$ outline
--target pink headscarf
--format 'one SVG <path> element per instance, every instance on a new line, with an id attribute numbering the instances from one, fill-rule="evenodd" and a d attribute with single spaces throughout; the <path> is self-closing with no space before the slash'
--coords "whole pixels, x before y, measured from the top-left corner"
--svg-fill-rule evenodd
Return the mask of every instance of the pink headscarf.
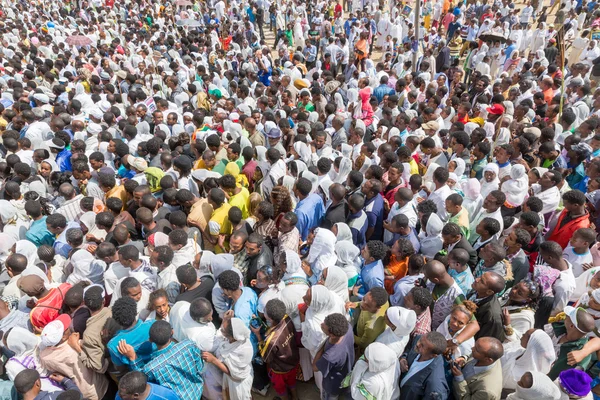
<path id="1" fill-rule="evenodd" d="M 359 94 L 362 104 L 362 118 L 364 122 L 367 127 L 371 125 L 373 121 L 373 117 L 374 113 L 372 108 L 370 104 L 371 90 L 369 86 L 359 90 Z"/>

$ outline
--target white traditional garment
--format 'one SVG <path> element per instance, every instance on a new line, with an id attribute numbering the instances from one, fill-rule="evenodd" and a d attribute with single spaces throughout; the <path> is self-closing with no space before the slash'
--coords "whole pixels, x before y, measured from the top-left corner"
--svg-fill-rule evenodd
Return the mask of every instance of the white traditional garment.
<path id="1" fill-rule="evenodd" d="M 545 373 L 530 371 L 532 376 L 532 384 L 531 388 L 524 388 L 518 385 L 517 384 L 515 392 L 508 395 L 506 400 L 561 400 L 561 394 L 560 390 Z"/>
<path id="2" fill-rule="evenodd" d="M 293 144 L 294 151 L 298 154 L 299 159 L 305 163 L 308 166 L 312 165 L 312 155 L 310 148 L 306 143 L 298 141 Z"/>
<path id="3" fill-rule="evenodd" d="M 335 265 L 330 265 L 326 268 L 327 270 L 327 276 L 324 283 L 325 287 L 326 287 L 334 293 L 345 303 L 349 301 L 348 282 L 348 277 L 343 269 Z"/>
<path id="4" fill-rule="evenodd" d="M 189 311 L 190 307 L 190 303 L 185 301 L 179 301 L 172 306 L 170 312 L 170 322 L 173 328 L 173 337 L 180 342 L 187 339 L 194 341 L 200 350 L 211 352 L 215 351 L 214 345 L 216 332 L 216 329 L 212 321 L 205 323 L 200 323 L 191 318 Z"/>
<path id="5" fill-rule="evenodd" d="M 503 375 L 503 387 L 507 389 L 516 389 L 517 383 L 525 372 L 538 372 L 546 374 L 550 371 L 552 365 L 556 359 L 556 354 L 553 345 L 552 340 L 548 334 L 539 328 L 533 332 L 530 337 L 526 348 L 522 348 L 520 342 L 511 342 L 504 344 L 504 354 L 501 360 Z"/>
<path id="6" fill-rule="evenodd" d="M 336 264 L 337 261 L 337 257 L 334 252 L 334 248 L 336 241 L 336 236 L 330 230 L 322 228 L 317 228 L 315 231 L 315 236 L 311 245 L 307 259 L 307 262 L 311 265 L 311 269 L 317 280 L 320 279 L 323 269 Z"/>
<path id="7" fill-rule="evenodd" d="M 334 225 L 337 230 L 336 240 L 336 244 L 342 241 L 348 241 L 353 244 L 353 240 L 352 233 L 349 227 L 346 223 L 336 223 Z"/>
<path id="8" fill-rule="evenodd" d="M 471 351 L 473 346 L 475 345 L 475 340 L 473 336 L 460 344 L 454 351 L 453 356 L 456 358 L 461 357 L 467 357 L 471 355 Z M 452 335 L 449 330 L 449 323 L 451 315 L 450 313 L 445 319 L 438 327 L 436 330 L 437 332 L 442 334 L 447 340 L 451 340 L 457 336 L 463 331 L 466 326 L 461 329 Z"/>
<path id="9" fill-rule="evenodd" d="M 37 247 L 31 242 L 27 240 L 20 240 L 16 242 L 15 253 L 18 253 L 26 257 L 28 262 L 28 267 L 35 267 L 39 260 L 37 253 Z"/>
<path id="10" fill-rule="evenodd" d="M 91 234 L 98 239 L 105 239 L 107 233 L 104 229 L 99 229 L 95 223 L 96 213 L 92 211 L 89 211 L 80 216 L 80 223 L 86 226 L 88 230 L 87 234 Z M 88 241 L 84 239 L 86 243 Z"/>
<path id="11" fill-rule="evenodd" d="M 337 256 L 337 266 L 343 270 L 348 280 L 355 278 L 359 274 L 362 263 L 360 256 L 360 249 L 354 245 L 352 241 L 344 240 L 339 240 L 335 245 L 335 252 Z"/>
<path id="12" fill-rule="evenodd" d="M 514 207 L 521 206 L 525 200 L 528 194 L 528 177 L 524 165 L 517 164 L 517 165 L 512 166 L 510 173 L 510 179 L 502 183 L 501 189 L 506 195 L 506 199 L 507 203 Z"/>
<path id="13" fill-rule="evenodd" d="M 542 200 L 543 206 L 541 213 L 544 214 L 550 213 L 554 211 L 558 208 L 561 198 L 560 192 L 557 186 L 547 189 L 543 191 L 540 184 L 534 184 L 530 186 L 533 190 L 534 196 Z"/>
<path id="14" fill-rule="evenodd" d="M 22 215 L 14 204 L 6 200 L 0 200 L 0 216 L 3 226 L 3 233 L 9 235 L 15 242 L 17 241 L 24 240 L 26 233 L 30 226 L 30 222 Z"/>
<path id="15" fill-rule="evenodd" d="M 11 253 L 10 250 L 16 244 L 16 239 L 10 235 L 6 233 L 0 233 L 0 263 L 5 264 L 6 260 Z"/>
<path id="16" fill-rule="evenodd" d="M 495 163 L 490 163 L 485 166 L 483 170 L 483 175 L 484 175 L 480 181 L 481 185 L 481 195 L 484 200 L 489 193 L 499 188 L 500 181 L 498 177 L 499 171 L 499 166 Z M 485 172 L 490 172 L 494 173 L 495 177 L 491 182 L 487 182 L 485 178 Z"/>
<path id="17" fill-rule="evenodd" d="M 444 224 L 436 213 L 431 213 L 427 222 L 425 231 L 426 235 L 422 237 L 422 231 L 419 235 L 421 246 L 421 252 L 424 256 L 432 258 L 443 248 L 443 242 L 441 234 Z"/>
<path id="18" fill-rule="evenodd" d="M 71 284 L 75 284 L 83 281 L 90 282 L 93 284 L 104 284 L 104 271 L 105 263 L 95 259 L 95 258 L 91 253 L 84 249 L 81 249 L 76 251 L 71 258 L 71 264 L 73 268 L 73 272 L 68 275 L 66 282 Z"/>
<path id="19" fill-rule="evenodd" d="M 206 364 L 205 375 L 205 383 L 203 395 L 211 400 L 223 399 L 238 400 L 252 400 L 251 392 L 253 377 L 253 371 L 251 362 L 253 357 L 253 348 L 250 339 L 251 332 L 239 318 L 232 318 L 231 320 L 234 342 L 232 343 L 221 334 L 217 334 L 215 357 L 228 367 L 230 374 L 224 374 L 213 364 Z"/>
<path id="20" fill-rule="evenodd" d="M 37 370 L 41 377 L 41 389 L 49 392 L 61 391 L 62 389 L 54 385 L 52 381 L 48 378 L 49 373 L 46 369 L 42 367 L 39 357 L 40 338 L 28 330 L 17 326 L 12 328 L 5 339 L 7 348 L 15 354 L 5 364 L 6 373 L 9 379 L 13 381 L 18 373 L 26 369 L 33 369 Z"/>
<path id="21" fill-rule="evenodd" d="M 338 296 L 324 286 L 320 285 L 316 285 L 311 288 L 311 301 L 306 311 L 305 320 L 302 324 L 302 336 L 301 341 L 305 348 L 309 350 L 313 358 L 327 337 L 321 328 L 321 324 L 328 315 L 335 313 L 346 315 L 345 306 Z"/>
<path id="22" fill-rule="evenodd" d="M 478 214 L 483 204 L 483 198 L 481 194 L 481 185 L 479 181 L 475 178 L 470 178 L 462 185 L 462 189 L 465 195 L 462 207 L 466 209 L 470 217 L 474 216 Z"/>
<path id="23" fill-rule="evenodd" d="M 600 288 L 600 267 L 594 267 L 596 268 L 591 268 L 585 271 L 575 279 L 576 283 L 576 287 L 575 290 L 569 299 L 569 300 L 574 302 L 579 300 L 583 294 L 596 289 Z"/>
<path id="24" fill-rule="evenodd" d="M 365 350 L 364 358 L 358 360 L 352 372 L 350 387 L 353 400 L 368 400 L 372 399 L 383 400 L 391 400 L 395 385 L 391 384 L 398 381 L 397 365 L 398 359 L 394 352 L 391 352 L 385 344 L 374 342 L 369 345 Z"/>
<path id="25" fill-rule="evenodd" d="M 384 13 L 382 17 L 377 24 L 377 38 L 376 47 L 383 47 L 386 40 L 387 35 L 389 35 L 391 31 L 391 25 L 388 13 Z"/>
<path id="26" fill-rule="evenodd" d="M 349 158 L 345 157 L 343 157 L 339 165 L 339 170 L 336 176 L 333 180 L 334 183 L 345 184 L 348 176 L 349 174 L 352 170 L 352 162 Z"/>
<path id="27" fill-rule="evenodd" d="M 267 162 L 266 154 L 267 150 L 267 148 L 263 146 L 256 146 L 255 149 L 257 156 L 257 161 L 260 162 Z"/>
<path id="28" fill-rule="evenodd" d="M 310 171 L 305 171 L 302 173 L 302 177 L 309 180 L 311 183 L 311 193 L 315 193 L 319 186 L 319 181 L 318 176 Z"/>
<path id="29" fill-rule="evenodd" d="M 413 331 L 416 324 L 416 314 L 413 310 L 409 310 L 405 308 L 396 306 L 394 307 L 389 307 L 386 313 L 387 318 L 391 324 L 395 326 L 395 329 L 388 325 L 382 333 L 377 337 L 376 342 L 385 344 L 395 353 L 397 357 L 400 357 L 403 353 L 410 337 L 410 333 Z"/>

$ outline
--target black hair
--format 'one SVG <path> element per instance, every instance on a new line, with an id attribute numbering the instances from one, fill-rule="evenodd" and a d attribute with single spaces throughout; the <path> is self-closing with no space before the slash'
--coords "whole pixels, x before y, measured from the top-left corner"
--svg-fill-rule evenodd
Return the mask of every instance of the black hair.
<path id="1" fill-rule="evenodd" d="M 226 270 L 219 275 L 218 280 L 219 286 L 224 290 L 234 291 L 240 288 L 240 277 L 236 271 L 230 270 Z"/>
<path id="2" fill-rule="evenodd" d="M 161 320 L 157 320 L 151 325 L 149 332 L 149 338 L 150 342 L 155 344 L 158 346 L 163 346 L 167 344 L 170 340 L 172 335 L 172 328 L 168 321 Z"/>
<path id="3" fill-rule="evenodd" d="M 123 297 L 116 300 L 112 308 L 112 318 L 120 325 L 125 328 L 132 326 L 135 322 L 137 318 L 137 303 L 132 299 L 128 297 Z"/>

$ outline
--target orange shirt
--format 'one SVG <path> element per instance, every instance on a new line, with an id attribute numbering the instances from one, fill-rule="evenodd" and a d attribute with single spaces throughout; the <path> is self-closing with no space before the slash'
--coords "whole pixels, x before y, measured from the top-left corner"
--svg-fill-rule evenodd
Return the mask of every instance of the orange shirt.
<path id="1" fill-rule="evenodd" d="M 398 261 L 393 253 L 389 263 L 386 267 L 384 271 L 386 277 L 391 276 L 395 279 L 391 280 L 386 279 L 384 282 L 385 290 L 390 294 L 394 294 L 394 286 L 397 281 L 407 275 L 409 257 Z"/>

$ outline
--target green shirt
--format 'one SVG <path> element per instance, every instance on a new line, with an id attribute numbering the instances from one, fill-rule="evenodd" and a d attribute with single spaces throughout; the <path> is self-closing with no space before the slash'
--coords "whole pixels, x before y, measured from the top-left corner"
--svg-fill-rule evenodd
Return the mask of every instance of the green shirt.
<path id="1" fill-rule="evenodd" d="M 569 352 L 576 350 L 581 350 L 588 341 L 588 337 L 584 337 L 579 340 L 563 343 L 560 346 L 559 354 L 550 371 L 548 374 L 549 378 L 554 381 L 562 371 L 574 368 L 575 366 L 572 366 L 567 363 L 567 357 Z M 566 333 L 564 322 L 552 323 L 555 336 L 558 337 Z M 581 366 L 585 371 L 591 363 L 591 355 L 589 355 L 576 365 L 577 366 Z"/>
<path id="2" fill-rule="evenodd" d="M 358 319 L 357 326 L 357 335 L 354 336 L 354 342 L 364 351 L 368 345 L 376 341 L 377 337 L 386 329 L 385 314 L 389 306 L 386 302 L 375 314 L 362 310 Z"/>

